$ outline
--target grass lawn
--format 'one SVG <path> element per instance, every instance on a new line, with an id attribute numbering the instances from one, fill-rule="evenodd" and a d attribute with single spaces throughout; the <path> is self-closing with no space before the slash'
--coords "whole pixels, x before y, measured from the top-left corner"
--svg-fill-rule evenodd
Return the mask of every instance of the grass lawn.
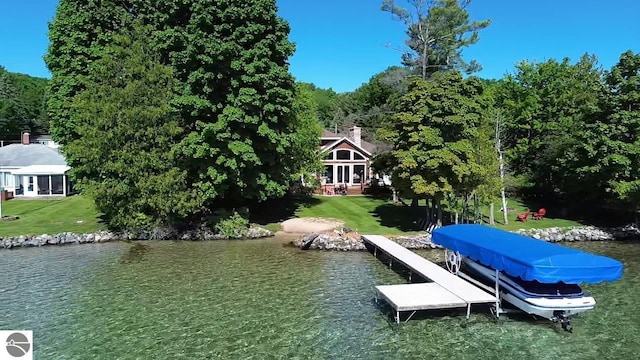
<path id="1" fill-rule="evenodd" d="M 331 197 L 315 196 L 308 199 L 299 199 L 298 201 L 280 202 L 266 205 L 258 212 L 265 212 L 270 219 L 266 221 L 262 215 L 254 221 L 276 231 L 280 222 L 292 217 L 314 217 L 331 218 L 345 221 L 346 226 L 357 230 L 361 233 L 366 233 L 388 235 L 412 234 L 420 231 L 415 222 L 415 218 L 410 207 L 394 204 L 387 200 L 377 199 L 365 196 L 339 196 Z M 584 224 L 577 221 L 559 218 L 553 209 L 548 209 L 547 216 L 542 220 L 534 220 L 530 218 L 526 223 L 515 221 L 517 214 L 524 213 L 528 207 L 526 204 L 516 199 L 508 199 L 508 206 L 511 210 L 509 214 L 509 224 L 504 226 L 499 205 L 496 201 L 494 208 L 496 223 L 495 227 L 508 230 L 535 228 L 562 227 L 579 226 Z M 485 223 L 488 223 L 489 206 L 485 206 L 481 211 Z M 528 208 L 533 211 L 539 209 Z"/>
<path id="2" fill-rule="evenodd" d="M 64 232 L 89 233 L 105 228 L 100 222 L 99 215 L 92 203 L 88 198 L 81 196 L 73 196 L 61 199 L 33 200 L 14 199 L 2 203 L 2 216 L 18 216 L 19 220 L 0 222 L 0 237 L 33 234 L 54 234 Z"/>
<path id="3" fill-rule="evenodd" d="M 337 196 L 333 197 L 313 197 L 320 200 L 309 205 L 300 207 L 294 214 L 299 217 L 315 217 L 332 218 L 345 221 L 346 226 L 356 230 L 361 233 L 392 235 L 397 235 L 416 232 L 419 230 L 410 215 L 410 209 L 402 205 L 398 205 L 394 204 L 389 201 L 363 196 Z"/>
<path id="4" fill-rule="evenodd" d="M 515 199 L 507 199 L 507 206 L 510 210 L 508 214 L 508 225 L 504 225 L 502 212 L 500 211 L 501 205 L 500 199 L 494 203 L 494 218 L 496 222 L 496 227 L 507 230 L 512 230 L 536 228 L 567 227 L 587 225 L 578 221 L 574 220 L 560 218 L 555 210 L 548 207 L 546 216 L 541 220 L 533 220 L 531 215 L 526 222 L 516 221 L 516 215 L 524 213 L 529 209 L 531 213 L 536 212 L 540 209 L 527 206 L 523 201 Z M 489 206 L 485 206 L 481 211 L 484 221 L 488 223 Z"/>
<path id="5" fill-rule="evenodd" d="M 288 218 L 297 217 L 314 217 L 331 218 L 345 221 L 346 226 L 355 229 L 361 233 L 388 235 L 414 234 L 420 231 L 417 225 L 411 208 L 400 204 L 395 204 L 389 201 L 365 196 L 340 196 L 326 197 L 316 196 L 311 198 L 289 199 L 282 199 L 269 203 L 264 203 L 257 208 L 251 210 L 252 217 L 251 221 L 260 224 L 273 231 L 280 230 L 280 223 Z M 33 234 L 52 234 L 64 232 L 89 233 L 106 228 L 100 221 L 100 216 L 89 199 L 82 196 L 74 196 L 69 198 L 50 200 L 12 200 L 2 203 L 2 212 L 5 217 L 13 215 L 21 217 L 14 221 L 0 222 L 0 237 Z M 496 227 L 507 230 L 537 228 L 578 226 L 585 225 L 577 221 L 559 218 L 553 209 L 548 209 L 547 216 L 542 220 L 537 221 L 529 219 L 526 223 L 515 221 L 516 215 L 525 212 L 527 207 L 524 203 L 510 198 L 507 205 L 512 210 L 509 214 L 509 225 L 503 225 L 499 202 L 495 202 Z M 482 209 L 483 218 L 488 221 L 488 205 Z M 535 212 L 539 209 L 529 208 Z"/>

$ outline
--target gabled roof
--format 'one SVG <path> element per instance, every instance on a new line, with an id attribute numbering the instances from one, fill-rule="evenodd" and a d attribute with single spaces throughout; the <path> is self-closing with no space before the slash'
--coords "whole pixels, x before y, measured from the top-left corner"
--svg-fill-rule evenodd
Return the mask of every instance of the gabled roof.
<path id="1" fill-rule="evenodd" d="M 345 137 L 341 137 L 336 140 L 321 147 L 321 151 L 326 151 L 331 149 L 343 142 L 347 142 L 353 147 L 356 149 L 361 150 L 361 152 L 367 155 L 367 156 L 371 156 L 372 155 L 371 151 L 367 150 L 364 146 L 360 146 L 356 145 L 354 141 L 352 139 Z"/>
<path id="2" fill-rule="evenodd" d="M 329 131 L 325 129 L 322 134 L 321 139 L 328 140 L 337 140 L 330 144 L 323 146 L 322 150 L 324 150 L 334 146 L 338 143 L 344 139 L 348 140 L 352 145 L 362 149 L 367 153 L 372 154 L 376 151 L 376 146 L 373 144 L 363 140 L 361 140 L 361 145 L 359 146 L 355 145 L 354 141 L 350 137 L 343 135 L 337 134 Z"/>
<path id="3" fill-rule="evenodd" d="M 21 167 L 35 165 L 67 165 L 66 161 L 63 155 L 55 149 L 41 144 L 31 144 L 27 145 L 19 144 L 12 144 L 0 148 L 0 167 Z"/>

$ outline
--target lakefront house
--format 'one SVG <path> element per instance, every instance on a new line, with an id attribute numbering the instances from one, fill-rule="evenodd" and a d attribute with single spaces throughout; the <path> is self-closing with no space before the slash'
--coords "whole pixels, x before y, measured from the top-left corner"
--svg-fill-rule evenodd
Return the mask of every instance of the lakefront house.
<path id="1" fill-rule="evenodd" d="M 321 139 L 320 150 L 323 155 L 323 159 L 324 173 L 320 175 L 320 186 L 316 193 L 322 195 L 353 194 L 362 194 L 369 186 L 371 180 L 374 176 L 371 166 L 371 160 L 376 150 L 376 146 L 362 139 L 361 127 L 353 126 L 346 135 L 337 134 L 326 130 L 322 134 Z"/>
<path id="2" fill-rule="evenodd" d="M 58 151 L 58 147 L 50 138 L 46 137 L 32 139 L 29 133 L 22 133 L 21 143 L 3 144 L 0 148 L 0 185 L 3 199 L 23 197 L 41 197 L 66 196 L 72 193 L 72 186 L 68 178 L 67 173 L 70 168 L 62 154 Z"/>

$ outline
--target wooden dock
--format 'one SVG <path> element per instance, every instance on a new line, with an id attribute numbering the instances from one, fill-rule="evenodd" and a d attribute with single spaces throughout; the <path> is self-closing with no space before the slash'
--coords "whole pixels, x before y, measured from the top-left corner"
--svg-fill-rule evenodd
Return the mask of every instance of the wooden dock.
<path id="1" fill-rule="evenodd" d="M 412 311 L 407 321 L 419 310 L 467 307 L 467 319 L 470 317 L 471 304 L 492 303 L 498 304 L 497 297 L 453 274 L 445 269 L 392 241 L 383 236 L 375 235 L 363 235 L 363 240 L 374 247 L 374 256 L 379 251 L 386 253 L 390 259 L 390 266 L 393 261 L 401 263 L 409 269 L 411 273 L 415 273 L 432 281 L 431 283 L 388 285 L 376 286 L 376 296 L 382 298 L 396 310 L 395 322 L 400 323 L 400 311 Z"/>

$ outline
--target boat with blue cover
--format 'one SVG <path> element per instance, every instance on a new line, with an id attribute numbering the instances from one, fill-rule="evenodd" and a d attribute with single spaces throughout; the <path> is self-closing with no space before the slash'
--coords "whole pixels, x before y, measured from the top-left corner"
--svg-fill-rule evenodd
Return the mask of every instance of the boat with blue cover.
<path id="1" fill-rule="evenodd" d="M 582 291 L 580 284 L 614 281 L 622 277 L 623 265 L 617 260 L 486 226 L 474 224 L 461 224 L 442 227 L 432 232 L 432 242 L 447 248 L 447 265 L 450 271 L 457 273 L 462 262 L 480 279 L 493 284 L 501 299 L 527 313 L 543 317 L 555 322 L 560 322 L 565 330 L 571 331 L 570 316 L 595 308 L 595 299 Z"/>

